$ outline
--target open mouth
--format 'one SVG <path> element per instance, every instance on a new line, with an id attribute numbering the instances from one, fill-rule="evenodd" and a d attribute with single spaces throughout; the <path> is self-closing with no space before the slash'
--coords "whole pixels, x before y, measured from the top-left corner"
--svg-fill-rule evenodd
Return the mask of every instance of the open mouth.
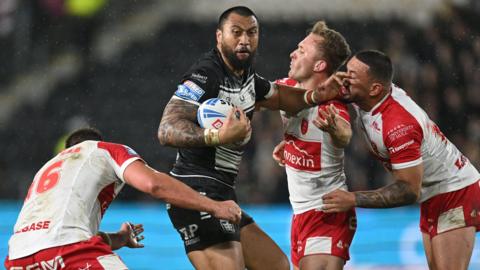
<path id="1" fill-rule="evenodd" d="M 249 57 L 250 53 L 249 51 L 243 50 L 242 51 L 238 51 L 237 50 L 236 55 L 241 58 L 245 58 Z"/>
<path id="2" fill-rule="evenodd" d="M 246 48 L 242 48 L 240 49 L 235 51 L 235 53 L 237 56 L 248 57 L 250 55 L 250 51 Z"/>

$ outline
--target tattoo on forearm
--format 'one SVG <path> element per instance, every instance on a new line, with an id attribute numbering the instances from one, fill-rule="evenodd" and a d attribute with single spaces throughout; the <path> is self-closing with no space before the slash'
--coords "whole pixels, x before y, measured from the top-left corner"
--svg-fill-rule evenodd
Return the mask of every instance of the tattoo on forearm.
<path id="1" fill-rule="evenodd" d="M 408 183 L 401 181 L 396 181 L 396 182 L 376 190 L 370 191 L 363 191 L 355 192 L 356 202 L 356 206 L 366 208 L 389 208 L 407 205 L 411 204 L 416 202 L 417 196 Z"/>
<path id="2" fill-rule="evenodd" d="M 171 99 L 165 108 L 160 124 L 158 132 L 158 137 L 161 144 L 176 147 L 199 147 L 206 146 L 204 136 L 203 129 L 196 124 L 196 115 L 198 106 L 178 99 Z"/>

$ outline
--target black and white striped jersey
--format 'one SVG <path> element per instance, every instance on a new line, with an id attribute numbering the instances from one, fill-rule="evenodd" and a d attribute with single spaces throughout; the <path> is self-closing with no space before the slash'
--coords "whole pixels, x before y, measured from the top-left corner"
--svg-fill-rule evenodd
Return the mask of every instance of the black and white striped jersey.
<path id="1" fill-rule="evenodd" d="M 180 99 L 199 106 L 204 101 L 211 98 L 221 98 L 230 102 L 236 106 L 242 109 L 251 120 L 255 106 L 255 102 L 266 99 L 272 95 L 273 91 L 271 83 L 257 74 L 253 68 L 247 69 L 241 78 L 233 74 L 227 67 L 217 49 L 213 49 L 204 55 L 184 74 L 172 99 Z M 210 179 L 220 181 L 233 187 L 243 153 L 243 147 L 223 146 L 216 147 L 179 148 L 175 165 L 171 172 L 172 175 L 186 177 L 190 176 L 195 177 L 203 176 Z"/>

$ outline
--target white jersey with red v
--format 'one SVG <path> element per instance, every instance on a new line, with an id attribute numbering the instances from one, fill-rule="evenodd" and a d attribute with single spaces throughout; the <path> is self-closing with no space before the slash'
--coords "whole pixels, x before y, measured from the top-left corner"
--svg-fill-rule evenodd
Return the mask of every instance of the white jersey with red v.
<path id="1" fill-rule="evenodd" d="M 285 112 L 281 112 L 285 133 L 285 146 L 284 153 L 290 198 L 293 210 L 295 214 L 302 213 L 312 209 L 319 209 L 323 206 L 322 195 L 339 188 L 346 189 L 346 179 L 343 168 L 344 150 L 335 146 L 329 133 L 323 131 L 317 128 L 312 122 L 319 114 L 319 110 L 324 109 L 332 103 L 339 111 L 340 117 L 349 124 L 350 119 L 347 107 L 344 103 L 337 101 L 331 101 L 324 104 L 303 110 L 294 116 L 288 116 Z M 291 86 L 298 86 L 297 81 L 287 78 L 279 80 L 275 83 L 285 84 Z"/>
<path id="2" fill-rule="evenodd" d="M 424 170 L 420 203 L 436 195 L 461 189 L 477 181 L 480 177 L 479 173 L 470 162 L 443 134 L 438 127 L 428 116 L 402 89 L 393 84 L 391 93 L 387 96 L 368 113 L 355 106 L 358 116 L 356 121 L 361 128 L 363 135 L 373 154 L 384 163 L 385 167 L 391 169 L 402 169 L 423 164 Z"/>
<path id="3" fill-rule="evenodd" d="M 27 196 L 14 228 L 13 236 L 9 240 L 9 260 L 27 256 L 43 249 L 54 247 L 87 240 L 97 233 L 102 216 L 111 202 L 124 186 L 123 172 L 128 165 L 141 158 L 132 149 L 126 146 L 112 143 L 93 141 L 86 141 L 65 150 L 46 163 L 37 173 L 31 185 Z"/>

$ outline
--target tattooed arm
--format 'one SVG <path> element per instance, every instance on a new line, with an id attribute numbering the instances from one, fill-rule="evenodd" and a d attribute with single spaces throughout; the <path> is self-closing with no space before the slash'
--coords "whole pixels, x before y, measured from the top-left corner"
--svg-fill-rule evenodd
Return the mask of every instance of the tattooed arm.
<path id="1" fill-rule="evenodd" d="M 166 106 L 164 110 L 163 114 L 157 134 L 160 144 L 169 146 L 180 147 L 199 147 L 206 146 L 204 138 L 204 130 L 196 124 L 196 117 L 198 106 L 194 104 L 178 99 L 172 98 Z"/>
<path id="2" fill-rule="evenodd" d="M 339 212 L 346 211 L 354 207 L 371 208 L 389 208 L 407 205 L 415 203 L 418 199 L 420 194 L 421 183 L 423 176 L 423 166 L 422 164 L 412 167 L 393 171 L 393 174 L 396 179 L 394 183 L 372 191 L 365 191 L 349 192 L 341 190 L 336 190 L 327 194 L 322 197 L 324 204 L 323 210 L 328 213 Z"/>
<path id="3" fill-rule="evenodd" d="M 159 140 L 162 145 L 177 147 L 203 147 L 208 146 L 205 140 L 204 129 L 198 126 L 196 117 L 198 106 L 179 99 L 172 98 L 165 108 L 160 124 L 157 135 Z M 250 121 L 242 110 L 235 108 L 228 115 L 222 127 L 218 130 L 219 144 L 227 144 L 240 141 L 244 139 L 250 131 Z"/>

